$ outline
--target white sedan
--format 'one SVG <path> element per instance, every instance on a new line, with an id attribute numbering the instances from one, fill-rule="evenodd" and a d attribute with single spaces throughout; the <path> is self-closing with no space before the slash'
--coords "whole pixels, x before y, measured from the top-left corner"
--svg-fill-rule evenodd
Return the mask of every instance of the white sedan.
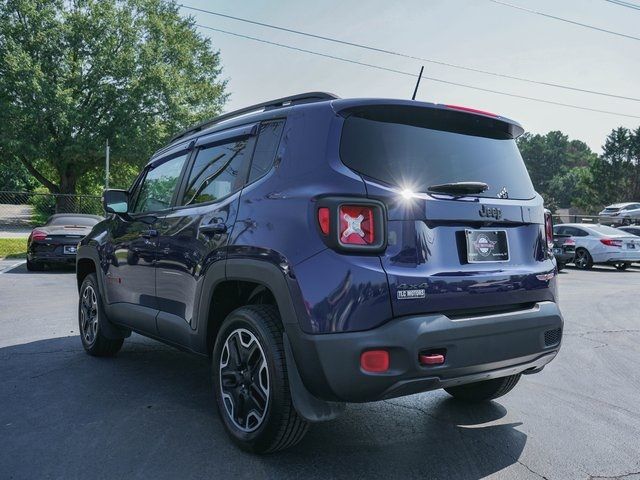
<path id="1" fill-rule="evenodd" d="M 554 234 L 570 235 L 574 238 L 576 245 L 574 264 L 580 269 L 589 269 L 595 264 L 606 264 L 614 266 L 620 270 L 626 269 L 631 263 L 640 261 L 640 241 L 638 237 L 608 226 L 593 224 L 575 223 L 573 224 L 561 224 L 554 226 Z"/>

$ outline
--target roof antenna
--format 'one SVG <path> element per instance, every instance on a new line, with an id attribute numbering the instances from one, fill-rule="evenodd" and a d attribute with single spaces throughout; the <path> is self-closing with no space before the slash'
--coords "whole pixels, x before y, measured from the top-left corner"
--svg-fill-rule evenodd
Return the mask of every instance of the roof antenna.
<path id="1" fill-rule="evenodd" d="M 422 75 L 423 74 L 424 66 L 421 66 L 421 67 L 417 82 L 413 93 L 412 100 L 416 100 L 415 99 L 419 86 Z"/>

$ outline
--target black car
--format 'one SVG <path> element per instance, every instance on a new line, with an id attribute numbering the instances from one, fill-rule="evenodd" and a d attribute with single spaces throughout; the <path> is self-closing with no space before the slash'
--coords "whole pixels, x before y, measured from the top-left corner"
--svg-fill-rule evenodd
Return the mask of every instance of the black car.
<path id="1" fill-rule="evenodd" d="M 36 227 L 29 236 L 27 242 L 27 270 L 32 271 L 39 271 L 49 264 L 74 264 L 75 260 L 78 242 L 91 231 L 92 227 L 101 221 L 103 217 L 96 215 L 72 214 L 57 214 L 51 216 L 43 226 Z"/>
<path id="2" fill-rule="evenodd" d="M 213 392 L 226 431 L 240 447 L 253 452 L 271 452 L 295 445 L 313 422 L 331 420 L 344 411 L 345 404 L 386 399 L 442 388 L 460 401 L 489 401 L 510 392 L 522 376 L 539 372 L 559 353 L 563 321 L 557 302 L 556 266 L 552 254 L 552 222 L 531 182 L 515 140 L 524 130 L 518 123 L 496 115 L 462 107 L 389 99 L 343 99 L 317 92 L 274 100 L 220 116 L 181 133 L 153 156 L 129 190 L 106 190 L 103 199 L 108 216 L 78 244 L 79 336 L 89 355 L 115 355 L 132 331 L 210 358 Z"/>
<path id="3" fill-rule="evenodd" d="M 563 234 L 554 234 L 553 241 L 553 253 L 557 263 L 558 270 L 562 270 L 565 267 L 567 263 L 571 263 L 574 261 L 576 248 L 575 240 L 569 235 Z"/>

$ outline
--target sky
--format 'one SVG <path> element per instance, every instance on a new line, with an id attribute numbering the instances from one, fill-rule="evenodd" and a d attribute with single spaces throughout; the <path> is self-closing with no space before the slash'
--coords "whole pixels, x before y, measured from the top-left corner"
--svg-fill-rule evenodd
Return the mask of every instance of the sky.
<path id="1" fill-rule="evenodd" d="M 186 5 L 420 57 L 537 80 L 631 97 L 640 98 L 640 41 L 600 32 L 521 11 L 486 0 L 359 1 L 257 0 L 180 0 Z M 309 91 L 327 91 L 343 97 L 411 98 L 416 78 L 316 56 L 200 28 L 202 34 L 211 38 L 214 47 L 220 51 L 224 78 L 228 79 L 228 91 L 231 95 L 225 111 L 272 99 Z M 305 37 L 207 14 L 182 9 L 183 14 L 192 16 L 200 24 L 352 60 L 417 74 L 424 63 L 424 75 L 448 81 L 558 102 L 640 116 L 640 102 L 570 91 L 477 73 Z M 640 127 L 640 119 L 580 110 L 535 102 L 423 79 L 416 100 L 461 105 L 489 111 L 517 120 L 530 132 L 543 134 L 552 130 L 561 130 L 572 138 L 582 140 L 599 153 L 607 134 L 617 126 Z M 503 0 L 511 4 L 640 38 L 640 11 L 624 7 L 602 0 Z M 640 0 L 627 0 L 639 6 Z"/>

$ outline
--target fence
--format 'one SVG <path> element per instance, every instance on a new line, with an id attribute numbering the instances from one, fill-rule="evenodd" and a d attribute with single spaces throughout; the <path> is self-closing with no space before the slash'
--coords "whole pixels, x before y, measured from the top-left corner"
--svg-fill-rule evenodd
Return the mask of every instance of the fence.
<path id="1" fill-rule="evenodd" d="M 101 197 L 85 195 L 55 194 L 5 191 L 0 191 L 0 237 L 15 237 L 28 236 L 32 228 L 45 223 L 48 217 L 56 213 L 75 213 L 105 215 L 102 206 Z"/>

